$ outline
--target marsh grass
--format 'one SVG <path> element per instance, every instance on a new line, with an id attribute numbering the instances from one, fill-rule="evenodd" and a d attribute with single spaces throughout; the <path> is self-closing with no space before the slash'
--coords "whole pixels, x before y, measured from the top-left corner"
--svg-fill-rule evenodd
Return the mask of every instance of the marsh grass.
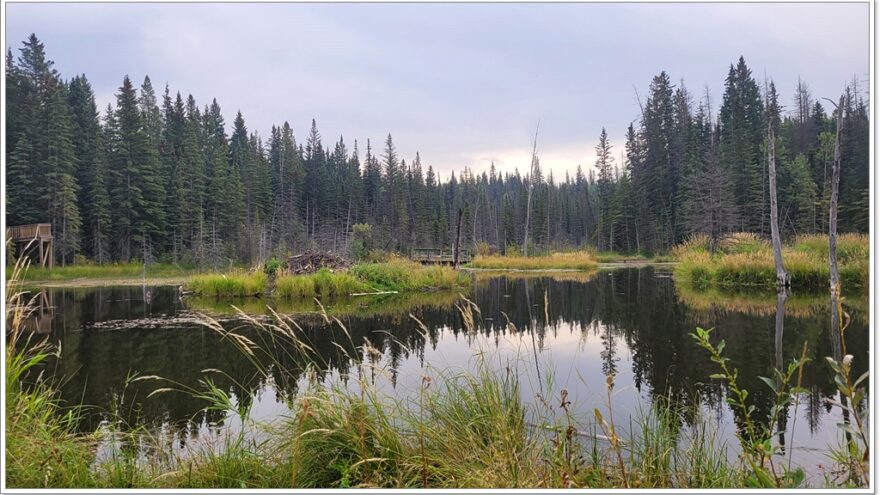
<path id="1" fill-rule="evenodd" d="M 466 273 L 441 265 L 424 265 L 400 258 L 393 258 L 383 263 L 371 263 L 356 265 L 350 270 L 354 277 L 376 290 L 395 291 L 434 290 L 452 290 L 470 285 L 470 276 Z"/>
<path id="2" fill-rule="evenodd" d="M 188 289 L 200 295 L 219 297 L 231 297 L 254 296 L 262 294 L 266 289 L 268 281 L 266 274 L 262 272 L 249 273 L 242 270 L 222 274 L 211 273 L 194 275 L 189 280 L 187 284 Z"/>
<path id="3" fill-rule="evenodd" d="M 78 418 L 76 410 L 63 411 L 56 392 L 41 373 L 35 373 L 47 360 L 58 353 L 58 349 L 50 344 L 45 338 L 36 338 L 24 331 L 26 319 L 35 311 L 36 303 L 27 292 L 20 290 L 18 283 L 25 275 L 28 263 L 19 261 L 8 272 L 5 303 L 6 317 L 5 377 L 6 449 L 6 480 L 8 486 L 29 487 L 74 486 L 92 486 L 94 482 L 90 469 L 91 458 L 90 437 L 75 435 L 72 428 Z"/>
<path id="4" fill-rule="evenodd" d="M 277 278 L 272 296 L 290 299 L 337 298 L 357 294 L 381 292 L 401 292 L 455 290 L 470 286 L 470 275 L 447 266 L 425 266 L 396 256 L 380 263 L 368 263 L 356 265 L 345 271 L 331 271 L 325 268 L 311 274 L 282 275 Z M 190 278 L 187 288 L 199 295 L 222 298 L 255 296 L 264 294 L 268 286 L 268 277 L 261 271 L 250 273 L 243 271 L 234 271 L 228 274 L 199 274 Z"/>
<path id="5" fill-rule="evenodd" d="M 143 263 L 102 264 L 78 263 L 73 265 L 57 266 L 51 269 L 39 267 L 30 267 L 17 275 L 20 281 L 62 281 L 80 279 L 138 278 L 142 277 L 146 274 L 146 278 L 160 278 L 183 277 L 198 271 L 195 267 L 190 266 L 159 263 L 147 265 L 146 272 Z M 7 281 L 12 277 L 13 268 L 9 266 L 6 270 Z"/>
<path id="6" fill-rule="evenodd" d="M 310 299 L 314 297 L 344 297 L 354 293 L 372 291 L 369 286 L 356 278 L 352 274 L 345 272 L 333 273 L 326 269 L 322 269 L 313 274 L 301 275 L 288 275 L 279 277 L 276 281 L 275 297 L 288 298 Z"/>
<path id="7" fill-rule="evenodd" d="M 747 288 L 773 289 L 776 283 L 776 274 L 772 250 L 767 242 L 751 234 L 738 233 L 729 236 L 720 241 L 715 254 L 710 254 L 708 238 L 702 235 L 693 238 L 674 249 L 673 254 L 679 262 L 675 269 L 676 279 L 696 289 L 703 290 L 713 286 L 724 289 Z M 783 247 L 784 267 L 791 277 L 792 288 L 798 290 L 827 290 L 829 277 L 827 236 L 810 235 L 798 237 L 793 244 Z M 853 234 L 840 235 L 839 246 L 839 260 L 842 287 L 848 291 L 867 291 L 869 284 L 869 243 L 867 235 Z"/>
<path id="8" fill-rule="evenodd" d="M 502 270 L 544 270 L 559 269 L 582 270 L 594 270 L 598 265 L 592 253 L 585 251 L 576 252 L 554 253 L 544 256 L 535 256 L 531 257 L 494 255 L 486 256 L 477 256 L 468 266 L 472 268 Z"/>

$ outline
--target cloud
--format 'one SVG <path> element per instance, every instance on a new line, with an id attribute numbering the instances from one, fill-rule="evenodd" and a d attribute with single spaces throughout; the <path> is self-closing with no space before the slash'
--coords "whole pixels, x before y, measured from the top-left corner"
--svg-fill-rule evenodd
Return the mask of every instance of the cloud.
<path id="1" fill-rule="evenodd" d="M 652 76 L 666 69 L 676 84 L 682 77 L 695 96 L 708 86 L 717 113 L 728 66 L 743 54 L 757 78 L 773 77 L 784 103 L 790 101 L 799 75 L 818 96 L 835 95 L 853 75 L 865 76 L 869 70 L 868 4 L 693 4 L 139 4 L 7 3 L 7 44 L 14 47 L 31 32 L 37 33 L 64 76 L 86 72 L 102 106 L 111 101 L 125 73 L 139 84 L 148 73 L 156 86 L 194 95 L 201 106 L 217 97 L 228 122 L 241 109 L 250 129 L 266 136 L 271 125 L 289 121 L 299 141 L 304 139 L 313 117 L 327 141 L 358 139 L 362 153 L 368 138 L 377 145 L 391 132 L 401 155 L 409 160 L 420 150 L 423 162 L 447 173 L 468 166 L 477 170 L 493 160 L 501 171 L 526 170 L 534 126 L 541 121 L 542 163 L 559 178 L 579 164 L 587 167 L 595 161 L 593 148 L 603 125 L 613 137 L 618 162 L 626 126 L 640 116 L 636 90 L 644 100 Z"/>

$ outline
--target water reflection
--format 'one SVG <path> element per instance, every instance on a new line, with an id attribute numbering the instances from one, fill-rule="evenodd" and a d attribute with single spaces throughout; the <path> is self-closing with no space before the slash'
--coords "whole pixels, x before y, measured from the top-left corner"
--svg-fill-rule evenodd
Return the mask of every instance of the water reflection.
<path id="1" fill-rule="evenodd" d="M 228 330 L 243 325 L 231 315 L 229 301 L 180 299 L 177 287 L 57 289 L 44 292 L 47 310 L 41 310 L 33 328 L 51 330 L 51 337 L 62 345 L 62 357 L 50 365 L 55 376 L 62 377 L 62 397 L 67 403 L 92 405 L 81 428 L 94 431 L 111 410 L 130 423 L 198 425 L 223 422 L 222 412 L 203 410 L 206 404 L 182 392 L 145 397 L 158 386 L 155 382 L 127 380 L 133 376 L 156 375 L 193 388 L 209 368 L 224 371 L 211 379 L 244 402 L 254 401 L 256 414 L 265 417 L 283 413 L 285 397 L 295 394 L 308 359 L 321 363 L 320 372 L 337 376 L 357 370 L 353 359 L 381 360 L 391 372 L 391 383 L 413 376 L 426 364 L 464 366 L 477 345 L 501 350 L 515 341 L 531 354 L 540 385 L 544 369 L 539 363 L 556 361 L 581 383 L 565 385 L 586 399 L 604 389 L 605 376 L 617 374 L 618 388 L 633 392 L 620 400 L 621 407 L 633 409 L 664 397 L 695 411 L 704 406 L 735 422 L 724 400 L 724 383 L 707 379 L 717 368 L 688 336 L 696 326 L 715 327 L 714 338 L 726 340 L 725 353 L 740 372 L 740 385 L 748 390 L 757 415 L 768 416 L 774 399 L 772 391 L 757 377 L 769 376 L 802 353 L 805 342 L 812 362 L 804 370 L 805 405 L 796 414 L 806 417 L 806 436 L 825 430 L 817 445 L 833 439 L 835 418 L 826 418 L 831 409 L 823 400 L 836 394 L 833 378 L 823 359 L 843 352 L 827 321 L 831 310 L 828 299 L 783 294 L 776 298 L 749 294 L 691 293 L 676 287 L 668 273 L 646 268 L 600 272 L 586 277 L 480 276 L 468 296 L 481 310 L 477 333 L 465 332 L 461 314 L 454 307 L 458 294 L 438 293 L 338 301 L 326 307 L 348 330 L 327 323 L 315 303 L 306 301 L 272 303 L 279 312 L 292 313 L 312 351 L 309 357 L 282 347 L 267 362 L 277 362 L 268 379 L 257 373 L 251 361 L 216 333 L 193 322 L 194 310 L 214 314 Z M 847 352 L 855 355 L 853 375 L 858 376 L 868 367 L 867 301 L 851 297 L 845 304 L 852 321 L 846 333 Z M 252 313 L 264 313 L 264 300 L 235 301 Z M 268 337 L 244 327 L 243 333 L 256 341 Z M 780 417 L 780 431 L 785 431 L 792 413 Z M 363 353 L 364 342 L 379 352 Z M 426 325 L 424 333 L 410 313 Z"/>

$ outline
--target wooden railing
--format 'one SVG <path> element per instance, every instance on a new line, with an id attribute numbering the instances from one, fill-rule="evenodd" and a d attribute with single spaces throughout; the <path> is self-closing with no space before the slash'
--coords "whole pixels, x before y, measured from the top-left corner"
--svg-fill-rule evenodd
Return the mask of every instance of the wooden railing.
<path id="1" fill-rule="evenodd" d="M 454 253 L 452 249 L 433 248 L 413 248 L 410 254 L 410 259 L 417 262 L 433 264 L 449 264 L 453 263 L 454 257 Z M 472 257 L 468 250 L 461 250 L 459 254 L 459 263 L 466 263 L 471 261 Z"/>
<path id="2" fill-rule="evenodd" d="M 52 237 L 51 228 L 51 223 L 40 223 L 38 224 L 31 224 L 14 226 L 8 227 L 7 232 L 8 232 L 7 237 L 15 241 L 27 241 L 36 238 L 47 239 Z"/>

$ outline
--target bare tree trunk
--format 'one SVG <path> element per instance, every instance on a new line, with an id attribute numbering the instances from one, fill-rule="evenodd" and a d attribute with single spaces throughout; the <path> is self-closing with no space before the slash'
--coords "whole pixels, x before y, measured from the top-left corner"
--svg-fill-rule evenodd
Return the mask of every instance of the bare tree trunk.
<path id="1" fill-rule="evenodd" d="M 768 166 L 769 182 L 770 204 L 770 220 L 771 234 L 777 279 L 777 288 L 784 287 L 788 287 L 790 284 L 789 276 L 784 269 L 781 248 L 781 242 L 778 221 L 778 211 L 776 177 L 775 148 L 775 137 L 771 126 L 768 122 Z"/>
<path id="2" fill-rule="evenodd" d="M 831 193 L 829 213 L 829 253 L 830 287 L 831 294 L 833 299 L 838 299 L 840 292 L 840 279 L 838 267 L 836 247 L 837 243 L 837 217 L 841 161 L 842 125 L 844 106 L 844 96 L 842 95 L 837 106 L 838 113 L 836 127 L 836 139 L 834 151 L 834 156 L 832 172 Z"/>
<path id="3" fill-rule="evenodd" d="M 453 268 L 457 269 L 459 262 L 460 253 L 461 233 L 463 214 L 462 208 L 459 208 L 458 213 L 458 219 L 456 233 L 456 237 L 453 254 Z"/>
<path id="4" fill-rule="evenodd" d="M 531 202 L 532 196 L 532 179 L 530 176 L 529 181 L 527 196 L 527 212 L 524 232 L 523 249 L 523 255 L 528 257 L 528 241 L 530 225 Z"/>
<path id="5" fill-rule="evenodd" d="M 527 195 L 527 211 L 523 244 L 523 255 L 528 257 L 528 242 L 530 226 L 530 218 L 531 210 L 532 194 L 534 187 L 533 183 L 535 175 L 537 156 L 537 144 L 538 128 L 536 128 L 536 132 L 533 141 L 533 150 L 531 160 L 531 168 L 528 180 L 529 180 Z"/>

